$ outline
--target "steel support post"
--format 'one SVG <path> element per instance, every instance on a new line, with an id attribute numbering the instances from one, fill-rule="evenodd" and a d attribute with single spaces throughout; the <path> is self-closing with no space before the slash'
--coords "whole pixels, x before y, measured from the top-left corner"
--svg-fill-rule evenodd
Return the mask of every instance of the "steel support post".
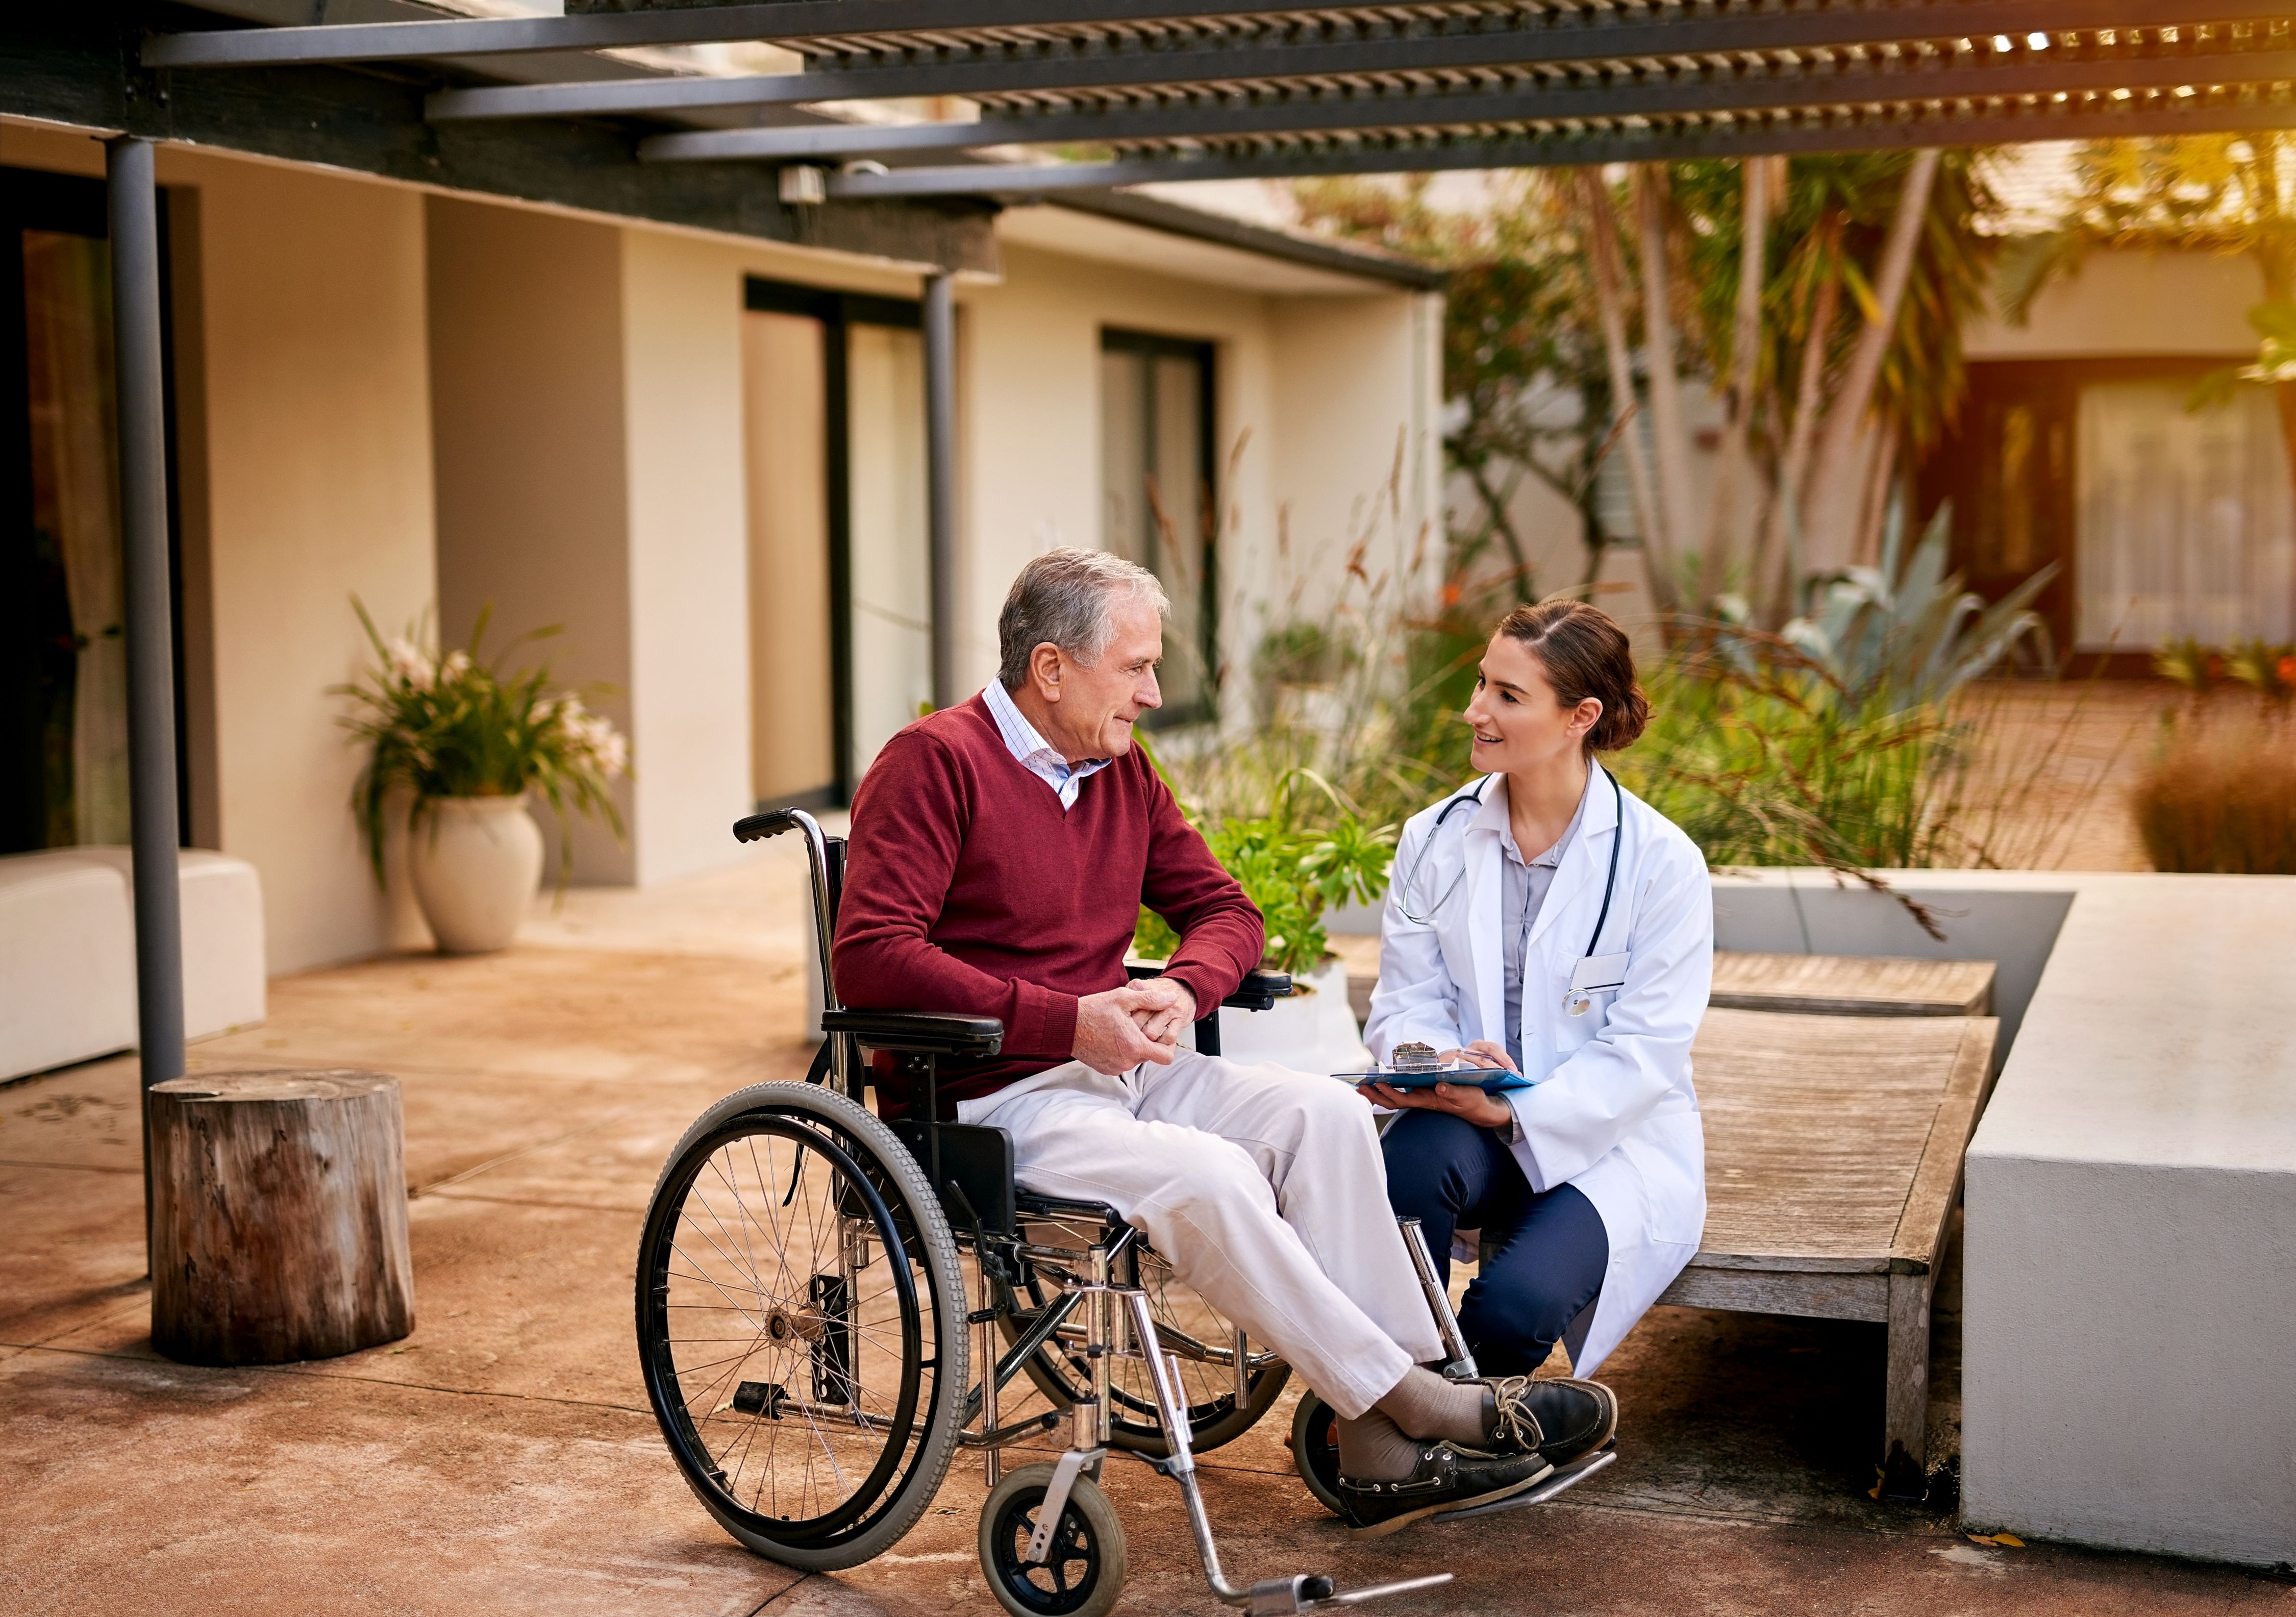
<path id="1" fill-rule="evenodd" d="M 144 139 L 123 136 L 107 142 L 107 174 L 128 688 L 133 885 L 141 1079 L 144 1090 L 185 1071 L 180 909 L 172 596 L 167 510 L 159 245 L 153 146 Z M 147 1237 L 151 1188 L 147 1150 L 146 1172 Z"/>
<path id="2" fill-rule="evenodd" d="M 931 687 L 935 708 L 949 708 L 958 702 L 956 662 L 955 319 L 952 275 L 944 270 L 925 278 L 922 311 L 927 415 L 928 511 L 931 616 Z"/>

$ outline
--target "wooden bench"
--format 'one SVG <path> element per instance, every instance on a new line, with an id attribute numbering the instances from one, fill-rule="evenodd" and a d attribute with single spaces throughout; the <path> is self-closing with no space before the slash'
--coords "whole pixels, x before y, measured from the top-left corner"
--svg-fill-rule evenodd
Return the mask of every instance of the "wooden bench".
<path id="1" fill-rule="evenodd" d="M 1717 950 L 1710 1005 L 1717 1007 L 1836 1015 L 1967 1016 L 1990 1014 L 1996 970 L 1992 962 L 1843 956 L 1764 954 Z"/>
<path id="2" fill-rule="evenodd" d="M 1963 1155 L 1989 1081 L 1997 1023 L 1992 1017 L 1935 1015 L 1857 1017 L 1710 1009 L 1693 1047 L 1693 1069 L 1705 1128 L 1709 1208 L 1701 1252 L 1659 1301 L 1686 1307 L 1879 1322 L 1889 1330 L 1884 1436 L 1892 1493 L 1918 1489 L 1924 1466 L 1931 1291 L 1948 1219 L 1959 1188 Z"/>

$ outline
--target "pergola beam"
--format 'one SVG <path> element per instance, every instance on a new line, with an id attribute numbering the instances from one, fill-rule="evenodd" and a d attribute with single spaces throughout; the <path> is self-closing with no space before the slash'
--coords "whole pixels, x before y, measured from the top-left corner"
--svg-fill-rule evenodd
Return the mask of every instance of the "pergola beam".
<path id="1" fill-rule="evenodd" d="M 768 0 L 764 4 L 730 4 L 554 17 L 431 21 L 213 30 L 152 36 L 144 45 L 142 59 L 145 67 L 193 68 L 338 64 L 554 51 L 628 48 L 736 41 L 783 41 L 861 34 L 1072 24 L 1142 24 L 1195 14 L 1177 0 Z M 1226 0 L 1222 15 L 1265 15 L 1315 10 L 1309 0 Z"/>
<path id="2" fill-rule="evenodd" d="M 1575 166 L 1712 157 L 1799 154 L 2143 135 L 2170 135 L 2296 127 L 2296 100 L 2245 101 L 2189 111 L 2150 108 L 2078 113 L 1989 111 L 1964 116 L 1868 117 L 1834 120 L 1744 121 L 1676 130 L 1630 130 L 1492 140 L 1344 144 L 1241 155 L 1137 158 L 1095 163 L 923 167 L 832 175 L 828 181 L 832 198 L 917 198 L 961 194 L 1025 197 L 1062 190 L 1198 180 L 1304 177 L 1351 174 Z"/>
<path id="3" fill-rule="evenodd" d="M 948 36 L 982 29 L 1136 27 L 1332 14 L 1341 8 L 1307 0 L 1209 0 L 1204 11 L 1176 0 L 771 0 L 767 4 L 734 4 L 550 18 L 442 21 L 215 30 L 150 36 L 142 48 L 144 67 L 181 69 L 372 62 L 752 40 L 782 43 L 898 34 Z M 1629 15 L 1547 11 L 1513 21 L 1493 17 L 1398 19 L 1394 9 L 1360 8 L 1381 22 L 1365 44 L 1380 57 L 1374 70 L 1407 70 L 1423 46 L 1470 46 L 1456 63 L 1437 50 L 1424 65 L 1469 65 L 1495 59 L 1474 53 L 1468 43 L 1542 40 L 1568 54 L 1520 60 L 1592 59 L 1684 52 L 1808 48 L 1900 38 L 2112 28 L 2152 28 L 2275 19 L 2287 13 L 2267 0 L 1918 0 L 1876 5 L 1838 0 L 1807 9 L 1725 14 L 1681 4 Z M 1210 63 L 1238 53 L 1233 41 L 1206 48 L 1156 48 L 1094 37 L 1020 45 L 1008 53 L 1037 67 L 1140 66 L 1167 58 L 1195 57 Z M 590 108 L 529 103 L 530 111 L 490 112 L 493 117 L 635 110 L 611 102 Z M 947 59 L 921 66 L 944 75 L 969 64 Z M 662 106 L 743 103 L 668 102 Z M 528 91 L 573 86 L 514 86 Z"/>
<path id="4" fill-rule="evenodd" d="M 1994 66 L 1958 66 L 1852 75 L 1836 73 L 1696 78 L 1613 84 L 1553 84 L 1496 91 L 1416 91 L 1343 97 L 1315 94 L 1246 103 L 1202 103 L 931 124 L 849 124 L 684 133 L 651 137 L 639 144 L 640 158 L 652 161 L 751 160 L 800 161 L 924 150 L 1242 136 L 1677 115 L 1757 113 L 1907 99 L 1967 101 L 2118 90 L 2212 89 L 2296 80 L 2296 51 L 2226 53 L 2202 58 L 2131 58 L 2109 64 L 2030 54 Z"/>

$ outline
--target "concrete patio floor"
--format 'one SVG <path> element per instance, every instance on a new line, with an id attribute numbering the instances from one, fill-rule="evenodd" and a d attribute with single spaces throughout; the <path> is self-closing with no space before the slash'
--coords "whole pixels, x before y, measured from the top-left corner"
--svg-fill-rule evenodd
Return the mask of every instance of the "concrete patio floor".
<path id="1" fill-rule="evenodd" d="M 640 1218 L 660 1162 L 695 1112 L 741 1084 L 802 1073 L 795 850 L 777 847 L 736 874 L 647 893 L 576 892 L 505 956 L 455 960 L 407 956 L 275 981 L 266 1024 L 194 1048 L 194 1068 L 368 1065 L 403 1080 L 419 1327 L 403 1342 L 326 1362 L 224 1371 L 173 1366 L 149 1348 L 133 1058 L 88 1063 L 0 1089 L 0 1612 L 266 1613 L 993 1613 L 972 1548 L 981 1481 L 966 1462 L 899 1549 L 848 1574 L 804 1577 L 749 1555 L 717 1530 L 681 1484 L 659 1439 L 636 1374 L 629 1290 Z M 1329 1571 L 1343 1586 L 1448 1567 L 1456 1583 L 1382 1608 L 1398 1613 L 2296 1613 L 2289 1579 L 2067 1547 L 1980 1547 L 1942 1516 L 1867 1498 L 1881 1413 L 1882 1343 L 1879 1328 L 1657 1309 L 1605 1369 L 1626 1408 L 1620 1464 L 1562 1502 L 1518 1514 L 1352 1546 L 1293 1478 L 1283 1443 L 1290 1404 L 1205 1464 L 1206 1488 L 1232 1574 Z M 1208 1612 L 1173 1489 L 1135 1465 L 1111 1470 L 1134 1567 L 1122 1613 Z M 1954 1450 L 1956 1342 L 1950 1285 L 1939 1326 L 1937 1459 Z"/>

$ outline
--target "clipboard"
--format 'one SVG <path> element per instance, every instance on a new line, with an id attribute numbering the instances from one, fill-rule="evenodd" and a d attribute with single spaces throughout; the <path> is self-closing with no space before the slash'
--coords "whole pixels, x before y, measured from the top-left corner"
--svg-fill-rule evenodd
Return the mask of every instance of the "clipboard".
<path id="1" fill-rule="evenodd" d="M 1502 1093 L 1533 1087 L 1532 1082 L 1519 1073 L 1499 1069 L 1471 1066 L 1443 1069 L 1417 1069 L 1400 1071 L 1376 1070 L 1368 1071 L 1335 1073 L 1333 1077 L 1357 1084 L 1383 1082 L 1399 1090 L 1431 1088 L 1439 1083 L 1475 1087 L 1488 1093 Z"/>

